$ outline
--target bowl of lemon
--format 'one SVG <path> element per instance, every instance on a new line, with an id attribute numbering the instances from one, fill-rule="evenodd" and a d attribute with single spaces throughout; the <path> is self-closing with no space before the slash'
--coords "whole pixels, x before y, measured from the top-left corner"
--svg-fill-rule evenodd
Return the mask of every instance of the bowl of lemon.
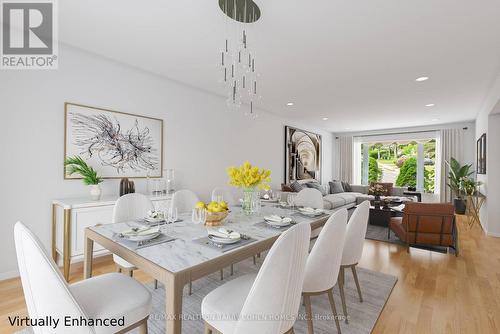
<path id="1" fill-rule="evenodd" d="M 213 201 L 207 204 L 203 202 L 199 202 L 196 204 L 196 208 L 201 209 L 205 209 L 207 213 L 206 222 L 205 224 L 209 226 L 214 226 L 221 225 L 223 220 L 227 217 L 229 213 L 228 204 L 224 201 L 217 202 Z"/>

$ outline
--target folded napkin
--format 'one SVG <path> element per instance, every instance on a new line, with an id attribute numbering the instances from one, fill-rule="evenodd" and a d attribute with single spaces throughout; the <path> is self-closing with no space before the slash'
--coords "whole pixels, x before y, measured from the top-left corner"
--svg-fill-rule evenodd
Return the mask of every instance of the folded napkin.
<path id="1" fill-rule="evenodd" d="M 264 219 L 271 222 L 282 223 L 288 223 L 292 221 L 292 219 L 288 217 L 283 217 L 276 215 L 272 215 L 270 216 L 265 216 Z"/>
<path id="2" fill-rule="evenodd" d="M 121 232 L 122 235 L 129 236 L 145 236 L 151 234 L 157 233 L 158 231 L 158 229 L 157 228 L 145 227 L 138 227 L 140 228 L 128 229 L 126 230 Z"/>
<path id="3" fill-rule="evenodd" d="M 309 207 L 305 207 L 303 208 L 299 208 L 300 211 L 307 213 L 320 213 L 324 211 L 321 209 L 316 209 Z"/>
<path id="4" fill-rule="evenodd" d="M 240 239 L 241 237 L 240 233 L 233 231 L 228 231 L 228 230 L 224 228 L 220 228 L 216 230 L 214 229 L 209 229 L 208 231 L 208 235 L 210 235 L 221 238 L 232 239 Z"/>

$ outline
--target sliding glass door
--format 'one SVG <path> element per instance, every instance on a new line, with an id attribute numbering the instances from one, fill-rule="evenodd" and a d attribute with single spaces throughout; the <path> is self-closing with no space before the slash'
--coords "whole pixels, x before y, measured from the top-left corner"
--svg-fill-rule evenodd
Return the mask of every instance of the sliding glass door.
<path id="1" fill-rule="evenodd" d="M 392 141 L 367 141 L 360 143 L 358 153 L 360 156 L 358 160 L 360 171 L 361 184 L 369 184 L 372 182 L 385 182 L 392 183 L 396 186 L 416 188 L 418 191 L 430 193 L 434 193 L 435 189 L 436 147 L 436 138 L 426 138 L 424 139 L 409 139 L 407 140 L 399 139 Z"/>

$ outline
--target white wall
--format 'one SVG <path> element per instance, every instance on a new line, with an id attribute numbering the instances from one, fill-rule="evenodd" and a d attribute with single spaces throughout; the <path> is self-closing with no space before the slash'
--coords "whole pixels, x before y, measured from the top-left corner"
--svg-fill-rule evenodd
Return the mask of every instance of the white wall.
<path id="1" fill-rule="evenodd" d="M 487 174 L 483 175 L 477 175 L 477 179 L 482 182 L 481 192 L 486 195 L 486 200 L 480 212 L 480 217 L 483 228 L 488 234 L 500 237 L 500 222 L 498 212 L 499 206 L 496 204 L 500 198 L 497 192 L 500 186 L 500 170 L 497 164 L 495 170 L 495 160 L 500 156 L 500 141 L 498 137 L 500 131 L 500 127 L 497 116 L 493 114 L 500 112 L 500 73 L 494 80 L 476 119 L 476 141 L 483 133 L 487 133 Z"/>
<path id="2" fill-rule="evenodd" d="M 228 183 L 225 168 L 230 165 L 240 164 L 246 160 L 272 170 L 273 187 L 278 188 L 284 177 L 284 125 L 292 125 L 323 134 L 323 180 L 332 179 L 332 134 L 262 112 L 258 120 L 252 120 L 238 113 L 232 114 L 225 111 L 225 99 L 220 97 L 72 48 L 61 46 L 59 69 L 55 71 L 3 71 L 0 75 L 0 149 L 1 155 L 0 168 L 1 192 L 0 225 L 0 279 L 14 275 L 17 267 L 12 232 L 14 221 L 22 220 L 41 238 L 48 250 L 50 240 L 51 216 L 50 205 L 52 199 L 59 198 L 88 196 L 88 189 L 79 181 L 63 180 L 64 102 L 72 102 L 126 112 L 164 118 L 164 167 L 176 169 L 177 188 L 190 188 L 206 200 L 212 188 Z M 106 180 L 103 185 L 103 194 L 118 194 L 118 180 Z M 145 191 L 145 181 L 136 180 L 137 191 Z"/>

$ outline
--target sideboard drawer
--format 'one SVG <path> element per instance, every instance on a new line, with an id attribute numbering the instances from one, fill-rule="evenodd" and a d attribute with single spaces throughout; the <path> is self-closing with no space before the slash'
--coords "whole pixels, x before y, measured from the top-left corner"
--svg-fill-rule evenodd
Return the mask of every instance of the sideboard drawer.
<path id="1" fill-rule="evenodd" d="M 113 206 L 103 206 L 95 208 L 85 208 L 72 210 L 72 218 L 74 231 L 72 233 L 72 256 L 84 255 L 84 234 L 85 228 L 99 224 L 107 224 L 111 223 L 113 208 Z M 98 251 L 104 249 L 99 245 L 95 243 L 94 251 Z"/>

